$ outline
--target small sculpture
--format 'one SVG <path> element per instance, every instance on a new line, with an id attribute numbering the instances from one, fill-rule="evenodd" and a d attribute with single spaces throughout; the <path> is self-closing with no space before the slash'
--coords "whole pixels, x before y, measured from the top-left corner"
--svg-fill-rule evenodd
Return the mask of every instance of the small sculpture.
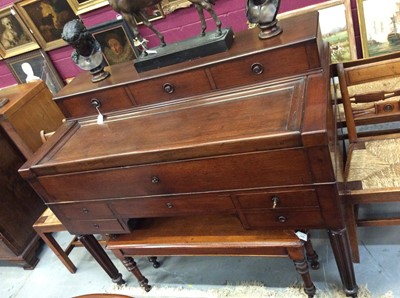
<path id="1" fill-rule="evenodd" d="M 71 58 L 77 66 L 84 70 L 89 70 L 92 75 L 92 82 L 97 82 L 102 80 L 109 76 L 109 72 L 104 71 L 103 58 L 101 47 L 99 43 L 88 31 L 80 19 L 74 19 L 65 24 L 61 38 L 74 48 L 74 50 L 71 55 Z"/>
<path id="2" fill-rule="evenodd" d="M 135 21 L 135 16 L 142 19 L 144 24 L 156 34 L 160 40 L 162 46 L 166 45 L 163 35 L 156 29 L 154 27 L 148 19 L 144 9 L 151 6 L 159 4 L 162 0 L 108 0 L 112 8 L 117 12 L 121 14 L 124 20 L 128 23 L 132 30 L 135 37 L 136 41 L 143 45 L 143 38 L 140 34 Z M 201 35 L 204 36 L 206 28 L 206 23 L 203 10 L 207 10 L 210 14 L 214 20 L 218 29 L 217 34 L 219 37 L 222 33 L 221 28 L 222 23 L 214 11 L 213 6 L 215 4 L 215 0 L 188 0 L 194 4 L 198 12 L 201 21 L 202 27 Z M 147 55 L 147 51 L 145 47 L 142 54 Z"/>
<path id="3" fill-rule="evenodd" d="M 281 33 L 282 29 L 278 26 L 276 18 L 279 8 L 280 4 L 280 0 L 247 0 L 246 11 L 247 18 L 250 23 L 257 23 L 261 31 L 259 34 L 259 39 L 265 39 L 273 37 Z"/>

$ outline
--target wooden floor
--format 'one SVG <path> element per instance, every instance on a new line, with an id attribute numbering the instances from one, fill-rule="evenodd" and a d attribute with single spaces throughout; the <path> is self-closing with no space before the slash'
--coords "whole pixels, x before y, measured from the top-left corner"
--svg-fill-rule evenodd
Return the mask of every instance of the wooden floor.
<path id="1" fill-rule="evenodd" d="M 135 298 L 177 298 L 179 294 L 160 296 L 160 292 L 152 291 L 159 287 L 175 288 L 178 294 L 185 290 L 196 291 L 223 287 L 227 284 L 236 284 L 246 282 L 260 282 L 273 288 L 284 288 L 301 281 L 298 275 L 293 269 L 291 261 L 286 258 L 226 257 L 178 257 L 160 258 L 162 265 L 159 269 L 153 269 L 145 258 L 138 258 L 137 262 L 150 282 L 155 287 L 148 294 L 140 289 L 136 281 L 118 260 L 110 254 L 115 263 L 133 291 Z M 77 273 L 71 274 L 53 253 L 45 246 L 40 255 L 40 261 L 34 271 L 26 271 L 17 267 L 6 267 L 1 262 L 0 273 L 0 278 L 2 285 L 0 289 L 0 297 L 27 298 L 64 298 L 91 293 L 115 293 L 116 287 L 84 248 L 76 248 L 72 251 L 70 256 L 77 268 Z M 359 228 L 361 264 L 354 264 L 358 285 L 366 285 L 376 298 L 390 291 L 394 292 L 392 297 L 400 297 L 400 284 L 397 279 L 400 274 L 400 227 L 385 227 L 379 228 Z M 313 231 L 313 244 L 319 255 L 321 268 L 317 271 L 310 271 L 317 290 L 325 289 L 334 285 L 341 286 L 340 280 L 328 239 L 324 231 Z M 65 232 L 60 232 L 55 236 L 62 245 L 67 245 L 72 237 Z M 197 295 L 192 297 L 206 297 Z"/>

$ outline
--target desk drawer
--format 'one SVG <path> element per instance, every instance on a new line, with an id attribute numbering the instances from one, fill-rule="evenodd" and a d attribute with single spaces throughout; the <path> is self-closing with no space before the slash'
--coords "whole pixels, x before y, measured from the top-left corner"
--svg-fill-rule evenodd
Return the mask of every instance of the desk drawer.
<path id="1" fill-rule="evenodd" d="M 148 217 L 180 215 L 196 214 L 227 213 L 235 213 L 235 208 L 229 196 L 207 195 L 198 196 L 195 195 L 191 196 L 179 196 L 156 198 L 139 198 L 115 200 L 109 204 L 110 206 L 119 217 L 134 217 L 138 218 L 143 217 Z"/>
<path id="2" fill-rule="evenodd" d="M 114 234 L 128 232 L 129 230 L 128 228 L 124 229 L 124 228 L 117 219 L 108 219 L 104 220 L 69 220 L 63 221 L 64 225 L 69 232 L 73 234 L 95 234 L 116 233 Z"/>
<path id="3" fill-rule="evenodd" d="M 133 84 L 128 86 L 129 90 L 133 95 L 137 104 L 141 105 L 145 105 L 180 98 L 186 97 L 198 94 L 202 94 L 211 91 L 211 86 L 209 80 L 204 70 L 195 70 L 193 71 L 171 75 L 167 77 L 157 78 L 150 80 Z"/>
<path id="4" fill-rule="evenodd" d="M 128 95 L 123 87 L 117 87 L 112 89 L 104 90 L 99 90 L 94 93 L 90 93 L 78 95 L 74 97 L 67 98 L 66 100 L 58 99 L 57 103 L 64 115 L 68 118 L 72 117 L 76 118 L 94 115 L 98 115 L 98 112 L 92 104 L 92 99 L 97 99 L 100 103 L 99 111 L 104 114 L 111 112 L 130 108 L 134 106 L 134 104 L 130 99 Z"/>
<path id="5" fill-rule="evenodd" d="M 239 204 L 239 208 L 244 209 L 250 209 L 269 208 L 274 209 L 294 207 L 319 206 L 316 191 L 312 189 L 308 189 L 306 190 L 284 191 L 266 192 L 246 194 L 240 194 L 236 196 L 237 200 Z"/>
<path id="6" fill-rule="evenodd" d="M 308 62 L 306 49 L 302 46 L 299 46 L 291 48 L 290 47 L 250 56 L 230 62 L 226 62 L 212 67 L 210 69 L 216 85 L 218 89 L 222 89 L 267 81 L 271 79 L 303 73 L 311 68 Z"/>
<path id="7" fill-rule="evenodd" d="M 271 210 L 251 212 L 244 212 L 241 217 L 243 225 L 248 228 L 255 228 L 253 229 L 262 228 L 293 228 L 295 229 L 319 227 L 323 226 L 323 220 L 319 208 L 300 208 L 298 209 L 291 209 Z"/>
<path id="8" fill-rule="evenodd" d="M 115 218 L 112 212 L 108 207 L 107 203 L 89 203 L 83 202 L 85 203 L 77 203 L 55 204 L 51 204 L 50 207 L 55 213 L 59 219 L 79 219 L 83 220 L 94 219 L 106 219 Z"/>
<path id="9" fill-rule="evenodd" d="M 143 166 L 127 167 L 87 172 L 38 177 L 41 183 L 51 198 L 60 202 L 67 201 L 104 199 L 152 195 L 164 195 L 229 190 L 245 189 L 269 186 L 296 185 L 313 183 L 306 155 L 302 149 L 291 149 L 289 150 L 277 150 L 254 153 L 240 154 L 170 163 L 154 164 Z"/>

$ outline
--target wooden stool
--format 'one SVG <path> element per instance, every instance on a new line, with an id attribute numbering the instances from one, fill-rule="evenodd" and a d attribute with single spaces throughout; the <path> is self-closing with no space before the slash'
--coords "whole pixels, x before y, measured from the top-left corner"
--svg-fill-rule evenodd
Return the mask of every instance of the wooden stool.
<path id="1" fill-rule="evenodd" d="M 37 220 L 34 224 L 33 227 L 37 233 L 62 262 L 71 273 L 75 273 L 77 269 L 68 256 L 73 249 L 74 248 L 83 246 L 75 235 L 72 240 L 64 251 L 60 245 L 59 245 L 53 236 L 52 233 L 56 232 L 67 231 L 66 229 L 53 212 L 48 207 Z M 105 246 L 106 242 L 105 240 L 99 240 L 101 245 Z"/>
<path id="2" fill-rule="evenodd" d="M 147 292 L 151 289 L 146 278 L 142 274 L 138 268 L 132 256 L 185 256 L 215 256 L 219 255 L 236 256 L 273 256 L 288 257 L 293 260 L 296 268 L 304 282 L 304 289 L 309 297 L 314 297 L 316 290 L 309 273 L 306 257 L 311 261 L 311 267 L 316 270 L 319 266 L 318 257 L 313 249 L 310 241 L 305 242 L 299 239 L 292 231 L 244 230 L 238 218 L 230 216 L 195 217 L 156 218 L 141 219 L 131 234 L 119 235 L 108 241 L 106 248 L 111 250 L 123 263 L 128 270 L 135 275 L 141 285 Z"/>

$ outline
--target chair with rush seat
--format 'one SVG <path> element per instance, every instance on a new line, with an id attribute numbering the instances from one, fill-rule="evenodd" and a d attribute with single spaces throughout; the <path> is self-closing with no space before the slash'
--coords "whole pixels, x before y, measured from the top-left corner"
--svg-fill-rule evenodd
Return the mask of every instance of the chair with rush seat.
<path id="1" fill-rule="evenodd" d="M 319 269 L 318 257 L 312 247 L 310 240 L 304 241 L 299 239 L 294 231 L 280 230 L 245 230 L 236 216 L 205 216 L 201 217 L 149 218 L 140 220 L 134 230 L 129 234 L 118 235 L 107 243 L 106 248 L 111 250 L 123 263 L 128 270 L 134 274 L 143 288 L 147 291 L 151 289 L 146 278 L 142 275 L 132 256 L 147 256 L 151 255 L 164 256 L 217 256 L 221 255 L 232 256 L 271 256 L 288 257 L 292 259 L 297 270 L 303 279 L 305 291 L 309 297 L 314 297 L 316 290 L 309 273 L 307 259 L 311 262 L 312 269 Z"/>
<path id="2" fill-rule="evenodd" d="M 344 190 L 341 194 L 344 200 L 346 211 L 346 224 L 353 254 L 353 262 L 360 262 L 356 226 L 373 226 L 396 225 L 400 224 L 400 214 L 395 212 L 380 214 L 367 214 L 360 217 L 359 206 L 374 207 L 376 213 L 378 204 L 393 202 L 400 202 L 400 133 L 394 133 L 393 128 L 389 131 L 369 131 L 367 135 L 361 136 L 360 131 L 360 125 L 367 124 L 386 123 L 400 120 L 400 58 L 389 56 L 338 64 L 337 69 L 346 122 L 349 143 L 345 168 L 345 183 Z"/>

